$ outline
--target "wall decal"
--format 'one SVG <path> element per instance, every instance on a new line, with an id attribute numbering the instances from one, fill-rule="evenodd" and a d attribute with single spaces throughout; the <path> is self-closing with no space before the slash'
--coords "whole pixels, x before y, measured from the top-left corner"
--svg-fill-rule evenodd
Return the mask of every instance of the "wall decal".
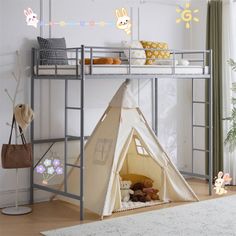
<path id="1" fill-rule="evenodd" d="M 98 27 L 114 27 L 116 25 L 115 22 L 111 22 L 101 21 L 95 22 L 94 20 L 84 21 L 83 20 L 79 21 L 74 21 L 66 22 L 62 20 L 62 21 L 57 22 L 53 22 L 53 21 L 47 23 L 43 21 L 40 21 L 39 24 L 41 26 L 49 26 L 53 27 L 57 26 L 62 27 L 68 27 L 66 26 L 72 27 L 76 27 L 74 26 L 81 27 L 91 27 L 89 28 Z"/>
<path id="2" fill-rule="evenodd" d="M 36 169 L 35 169 L 38 174 L 42 175 L 43 179 L 42 183 L 46 185 L 47 185 L 50 180 L 54 177 L 58 175 L 62 175 L 64 171 L 63 170 L 63 166 L 60 159 L 56 153 L 52 152 L 52 156 L 50 158 L 46 158 L 43 162 L 39 163 L 40 164 L 36 166 Z"/>
<path id="3" fill-rule="evenodd" d="M 125 8 L 121 8 L 123 9 L 116 9 L 116 13 L 117 21 L 116 26 L 117 28 L 125 31 L 127 35 L 130 35 L 131 33 L 131 22 L 130 17 L 129 17 Z"/>
<path id="4" fill-rule="evenodd" d="M 74 26 L 81 27 L 91 27 L 89 28 L 100 27 L 102 28 L 107 27 L 116 27 L 123 30 L 129 35 L 131 32 L 131 27 L 130 18 L 127 14 L 127 12 L 124 7 L 121 10 L 117 9 L 116 11 L 117 21 L 105 21 L 103 20 L 99 21 L 95 21 L 92 19 L 87 21 L 83 20 L 77 21 L 71 21 L 67 22 L 63 20 L 57 21 L 52 21 L 48 22 L 40 21 L 37 18 L 37 14 L 33 12 L 34 11 L 30 8 L 26 9 L 28 10 L 24 10 L 24 14 L 26 17 L 26 22 L 28 26 L 32 26 L 36 28 L 37 28 L 38 22 L 40 26 L 45 26 L 56 27 L 54 26 L 64 27 L 68 26 L 69 27 L 76 27 Z"/>
<path id="5" fill-rule="evenodd" d="M 214 187 L 215 191 L 215 193 L 219 195 L 226 194 L 227 192 L 226 188 L 225 190 L 225 185 L 229 185 L 232 179 L 228 173 L 223 174 L 223 173 L 221 170 L 218 174 L 218 176 L 215 181 Z"/>
<path id="6" fill-rule="evenodd" d="M 185 7 L 179 6 L 176 8 L 176 12 L 180 14 L 180 16 L 177 20 L 176 18 L 176 23 L 180 23 L 182 20 L 185 24 L 186 29 L 188 29 L 190 28 L 190 24 L 192 21 L 197 22 L 199 22 L 199 19 L 196 17 L 194 15 L 199 12 L 199 9 L 193 9 L 195 10 L 190 9 L 190 4 L 191 3 L 187 2 L 185 3 Z"/>
<path id="7" fill-rule="evenodd" d="M 34 13 L 31 8 L 26 9 L 28 10 L 24 10 L 24 14 L 26 17 L 26 22 L 28 26 L 32 26 L 36 28 L 37 28 L 37 25 L 39 21 L 37 18 L 37 14 Z"/>

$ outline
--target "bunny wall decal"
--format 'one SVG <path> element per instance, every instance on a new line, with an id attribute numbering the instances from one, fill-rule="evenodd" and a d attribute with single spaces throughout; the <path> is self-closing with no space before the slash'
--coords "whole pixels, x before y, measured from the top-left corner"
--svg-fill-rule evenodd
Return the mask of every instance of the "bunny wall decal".
<path id="1" fill-rule="evenodd" d="M 224 188 L 226 184 L 230 184 L 230 183 L 232 179 L 228 173 L 226 173 L 224 174 L 221 170 L 218 174 L 218 176 L 216 180 L 215 181 L 214 187 L 216 194 L 221 195 L 227 193 L 227 189 L 226 191 L 225 188 Z"/>
<path id="2" fill-rule="evenodd" d="M 129 17 L 125 8 L 121 8 L 123 9 L 116 9 L 116 13 L 117 21 L 116 25 L 118 29 L 124 30 L 127 34 L 128 35 L 132 34 L 131 33 L 131 22 L 130 17 Z"/>
<path id="3" fill-rule="evenodd" d="M 24 14 L 26 17 L 26 22 L 28 26 L 32 26 L 36 28 L 37 28 L 37 25 L 39 21 L 37 18 L 37 15 L 33 12 L 31 8 L 26 9 L 28 10 L 24 10 Z"/>

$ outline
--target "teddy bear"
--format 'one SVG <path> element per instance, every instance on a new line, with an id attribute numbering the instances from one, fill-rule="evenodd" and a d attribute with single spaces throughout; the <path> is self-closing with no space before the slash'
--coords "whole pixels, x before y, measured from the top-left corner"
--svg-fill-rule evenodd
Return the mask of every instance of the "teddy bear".
<path id="1" fill-rule="evenodd" d="M 142 190 L 138 189 L 134 191 L 133 195 L 131 195 L 131 201 L 136 202 L 146 202 L 146 200 L 147 202 L 146 195 Z"/>
<path id="2" fill-rule="evenodd" d="M 135 193 L 131 196 L 131 200 L 135 202 L 139 201 L 141 202 L 145 202 L 153 200 L 159 200 L 158 190 L 153 188 L 153 181 L 150 179 L 146 179 L 142 182 L 144 183 L 139 182 L 134 184 L 131 188 L 134 192 Z"/>
<path id="3" fill-rule="evenodd" d="M 140 190 L 142 190 L 144 188 L 144 184 L 142 182 L 138 182 L 134 184 L 133 184 L 131 188 L 133 191 Z"/>
<path id="4" fill-rule="evenodd" d="M 144 186 L 142 190 L 146 195 L 146 199 L 150 201 L 153 200 L 159 200 L 159 190 L 154 188 L 153 187 L 153 181 L 149 179 L 145 179 L 143 184 Z"/>
<path id="5" fill-rule="evenodd" d="M 144 202 L 146 201 L 145 199 L 145 195 L 142 191 L 143 185 L 142 183 L 136 183 L 132 185 L 131 189 L 132 189 L 134 193 L 131 196 L 131 201 L 136 202 L 140 201 Z"/>
<path id="6" fill-rule="evenodd" d="M 120 183 L 121 197 L 121 201 L 126 202 L 128 202 L 130 199 L 130 194 L 134 194 L 134 191 L 130 189 L 130 188 L 132 184 L 132 182 L 130 181 L 122 181 L 121 179 Z"/>
<path id="7" fill-rule="evenodd" d="M 151 201 L 150 197 L 148 196 L 147 198 L 147 195 L 144 191 L 143 193 L 144 183 L 138 182 L 134 184 L 131 189 L 135 192 L 134 193 L 131 197 L 131 200 L 134 202 L 144 202 Z"/>

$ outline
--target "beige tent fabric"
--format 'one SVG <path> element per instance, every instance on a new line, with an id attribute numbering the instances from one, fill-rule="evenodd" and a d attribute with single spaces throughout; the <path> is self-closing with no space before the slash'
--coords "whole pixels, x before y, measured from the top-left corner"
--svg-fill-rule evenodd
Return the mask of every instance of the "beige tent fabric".
<path id="1" fill-rule="evenodd" d="M 174 165 L 158 141 L 157 138 L 134 101 L 129 88 L 129 84 L 125 81 L 113 98 L 109 106 L 96 127 L 85 146 L 85 161 L 84 184 L 84 202 L 86 208 L 102 216 L 111 215 L 113 211 L 121 208 L 120 177 L 120 173 L 134 173 L 147 176 L 154 180 L 154 186 L 160 190 L 160 199 L 164 201 L 197 201 L 198 199 L 190 187 Z M 72 169 L 68 176 L 68 191 L 79 195 L 79 171 Z M 147 155 L 142 155 L 138 153 L 135 142 L 135 138 L 139 140 Z"/>
<path id="2" fill-rule="evenodd" d="M 138 106 L 135 100 L 133 95 L 130 90 L 129 88 L 127 91 L 127 84 L 123 83 L 114 96 L 111 101 L 109 105 L 109 107 L 116 107 L 120 108 L 122 107 L 123 109 L 130 108 L 134 108 L 138 107 Z"/>

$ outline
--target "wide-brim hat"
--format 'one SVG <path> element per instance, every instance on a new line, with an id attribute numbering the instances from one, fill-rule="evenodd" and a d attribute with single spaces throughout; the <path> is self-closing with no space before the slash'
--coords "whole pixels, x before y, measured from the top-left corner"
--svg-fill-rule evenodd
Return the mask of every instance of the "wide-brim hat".
<path id="1" fill-rule="evenodd" d="M 18 124 L 23 130 L 27 128 L 33 119 L 34 118 L 34 114 L 33 110 L 28 106 L 30 105 L 24 104 L 19 104 L 15 106 L 14 111 L 15 119 Z"/>

